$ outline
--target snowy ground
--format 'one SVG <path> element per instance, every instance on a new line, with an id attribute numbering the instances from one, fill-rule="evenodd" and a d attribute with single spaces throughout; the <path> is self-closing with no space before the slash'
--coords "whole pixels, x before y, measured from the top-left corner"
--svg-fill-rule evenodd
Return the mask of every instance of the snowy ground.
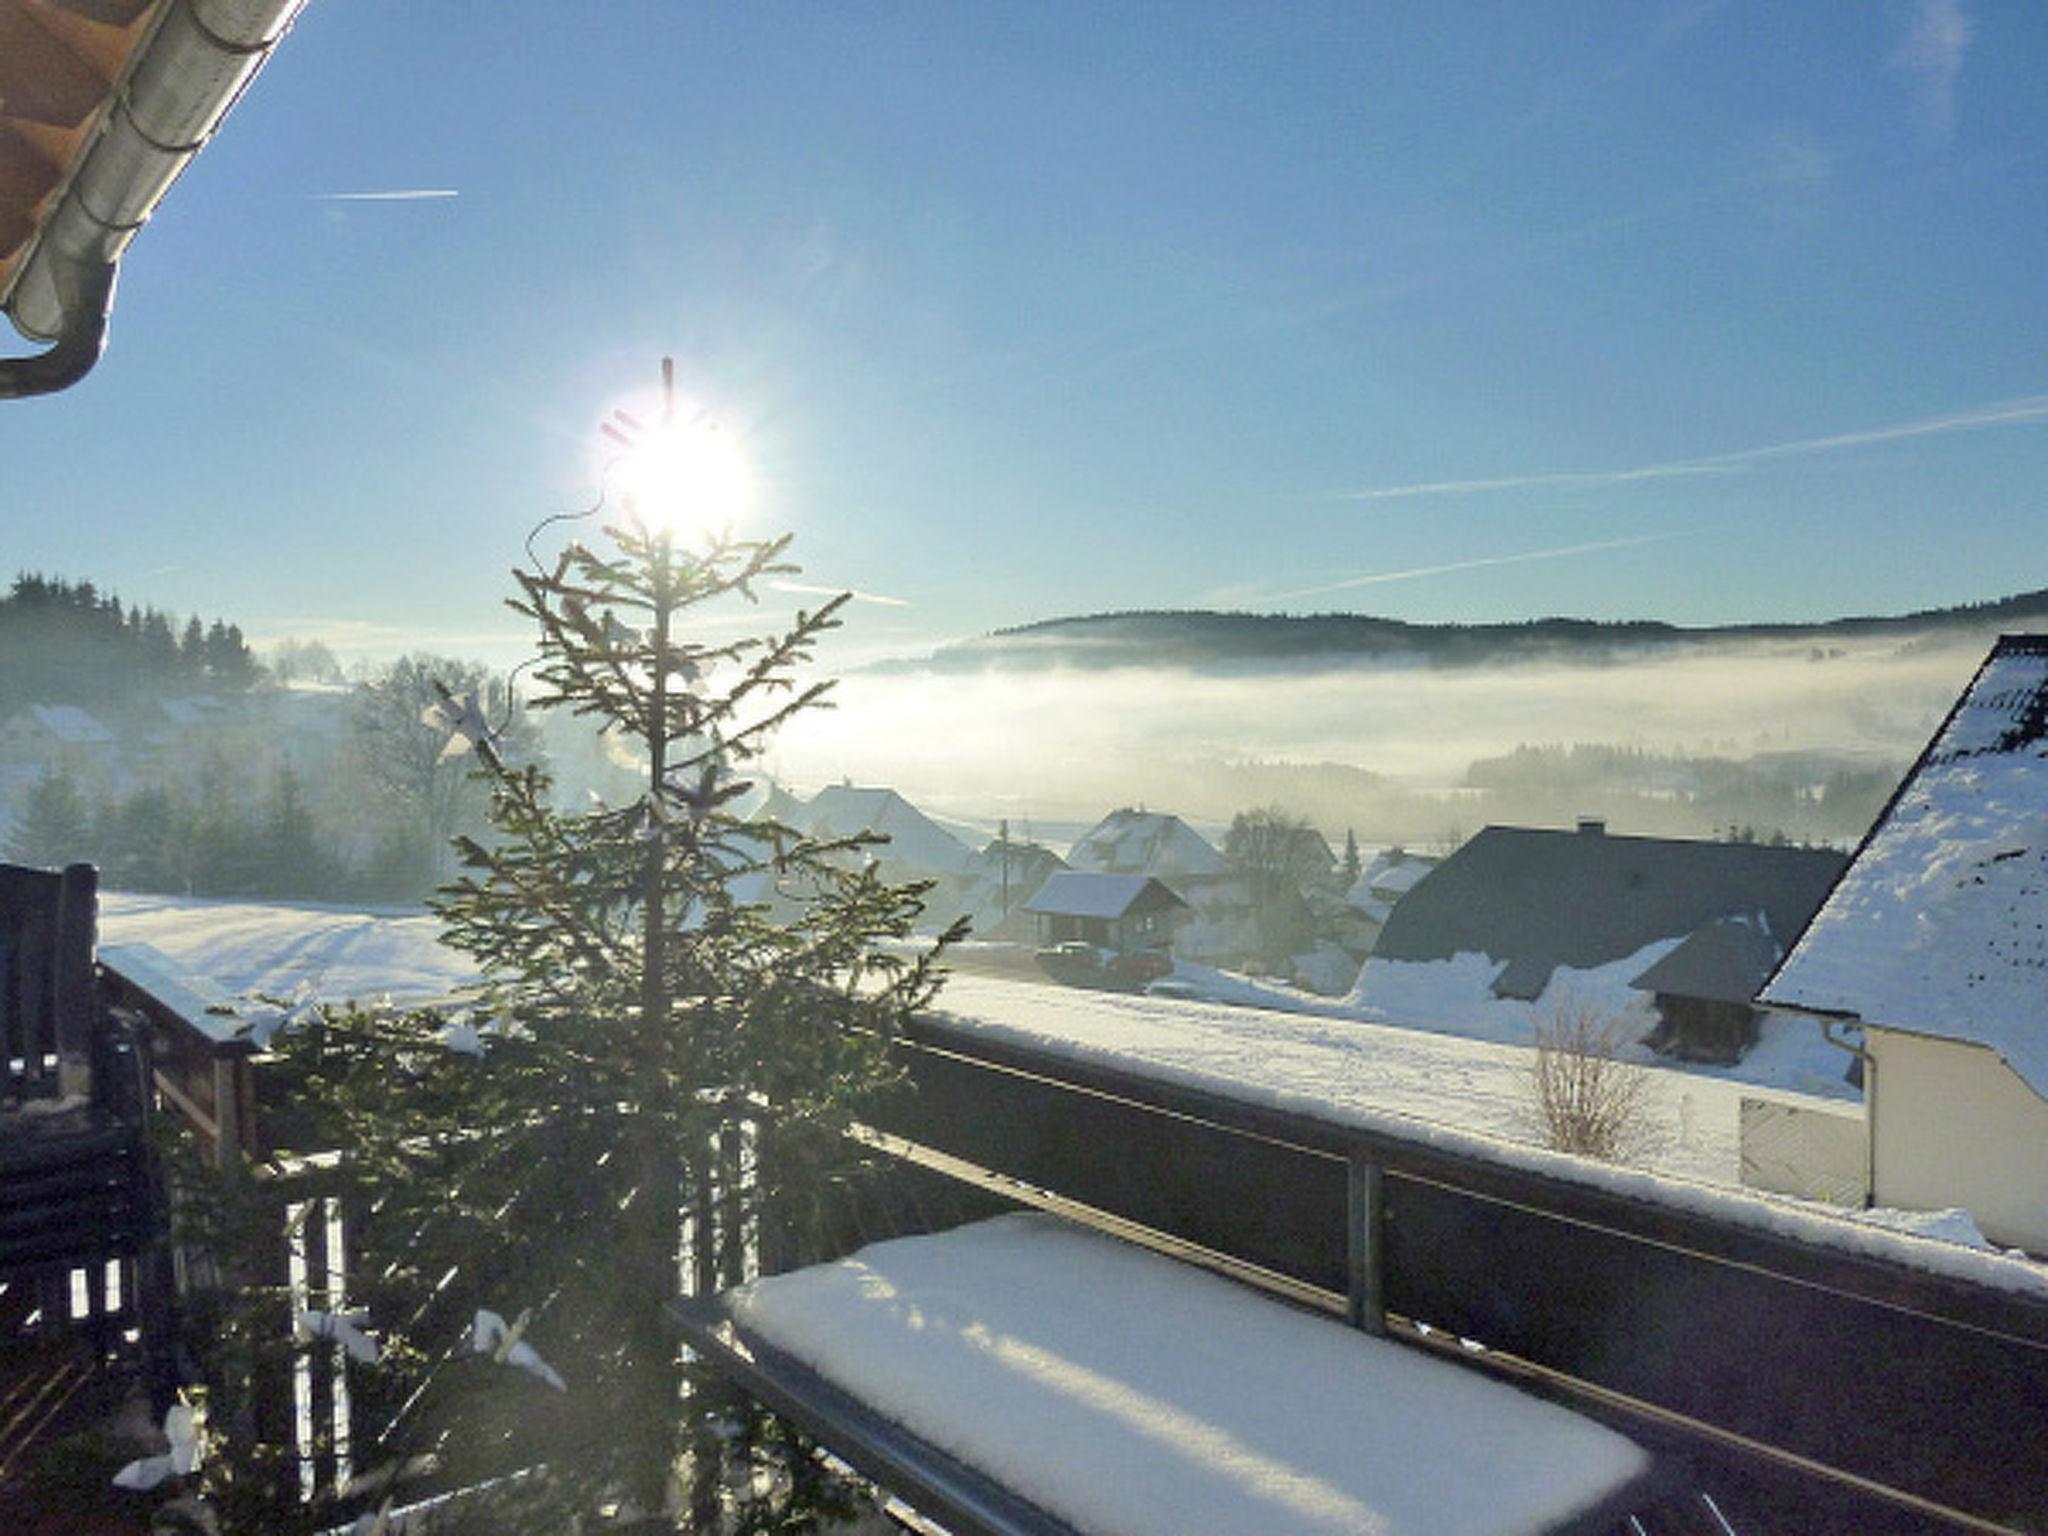
<path id="1" fill-rule="evenodd" d="M 1224 1003 L 1094 992 L 1020 977 L 961 970 L 948 980 L 939 1009 L 973 1028 L 1038 1045 L 1147 1063 L 1218 1086 L 1247 1085 L 1278 1102 L 1406 1115 L 1432 1124 L 1512 1140 L 1533 1141 L 1526 1045 L 1370 1021 L 1358 1007 L 1213 972 L 1202 973 L 1205 984 L 1238 1001 Z M 449 996 L 474 974 L 466 959 L 438 943 L 438 921 L 427 914 L 378 914 L 312 905 L 272 905 L 109 893 L 102 897 L 101 931 L 105 943 L 147 943 L 230 995 L 290 996 L 304 982 L 320 999 L 381 998 L 412 1004 Z M 1750 1058 L 1763 1082 L 1650 1067 L 1649 1115 L 1635 1161 L 1646 1168 L 1715 1183 L 1739 1184 L 1738 1107 L 1744 1095 L 1813 1103 L 1801 1094 L 1770 1086 L 1770 1068 L 1782 1058 L 1802 1059 L 1783 1042 L 1769 1037 Z"/>
<path id="2" fill-rule="evenodd" d="M 938 1011 L 989 1035 L 1104 1060 L 1141 1063 L 1219 1089 L 1254 1087 L 1262 1100 L 1298 1107 L 1402 1114 L 1429 1123 L 1513 1141 L 1538 1141 L 1529 1102 L 1529 1048 L 1357 1020 L 1351 1016 L 1317 1017 L 1225 1004 L 1118 994 L 957 973 L 942 992 Z M 1813 1104 L 1802 1095 L 1684 1072 L 1647 1068 L 1650 1080 L 1644 1144 L 1632 1161 L 1656 1171 L 1716 1183 L 1740 1183 L 1739 1104 L 1744 1096 Z"/>
<path id="3" fill-rule="evenodd" d="M 1316 1000 L 1328 1014 L 1285 1012 L 1266 1007 L 1093 992 L 1002 974 L 959 972 L 949 978 L 939 1009 L 968 1028 L 1087 1058 L 1115 1061 L 1259 1102 L 1309 1110 L 1383 1127 L 1413 1124 L 1422 1140 L 1483 1148 L 1485 1154 L 1606 1181 L 1626 1192 L 1855 1251 L 1876 1254 L 2048 1296 L 2048 1268 L 1972 1249 L 1982 1242 L 1951 1213 L 1871 1213 L 1872 1221 L 1847 1221 L 1818 1207 L 1739 1190 L 1739 1103 L 1747 1095 L 1843 1112 L 1843 1104 L 1725 1077 L 1650 1068 L 1649 1124 L 1632 1169 L 1607 1169 L 1540 1150 L 1529 1108 L 1527 1046 L 1370 1022 L 1330 1000 Z M 423 1004 L 453 994 L 473 974 L 465 958 L 441 946 L 432 916 L 105 893 L 100 911 L 103 942 L 151 944 L 175 966 L 231 995 L 291 996 L 303 981 L 321 999 L 361 998 Z M 1225 977 L 1249 999 L 1269 988 Z"/>

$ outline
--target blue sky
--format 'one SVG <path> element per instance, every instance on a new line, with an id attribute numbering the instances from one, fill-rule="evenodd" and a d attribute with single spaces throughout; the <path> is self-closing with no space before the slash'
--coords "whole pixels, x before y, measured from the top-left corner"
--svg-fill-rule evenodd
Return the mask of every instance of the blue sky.
<path id="1" fill-rule="evenodd" d="M 673 353 L 684 388 L 743 440 L 758 482 L 754 526 L 793 531 L 810 579 L 892 600 L 857 607 L 858 652 L 910 651 L 997 625 L 1115 607 L 1216 606 L 1486 621 L 1558 613 L 1705 623 L 1890 611 L 1983 599 L 2048 584 L 2048 15 L 2034 3 L 1341 5 L 558 3 L 319 0 L 129 254 L 106 362 L 66 396 L 0 407 L 0 528 L 8 565 L 94 578 L 133 598 L 356 648 L 517 655 L 518 623 L 499 606 L 529 526 L 590 496 L 598 421 Z"/>

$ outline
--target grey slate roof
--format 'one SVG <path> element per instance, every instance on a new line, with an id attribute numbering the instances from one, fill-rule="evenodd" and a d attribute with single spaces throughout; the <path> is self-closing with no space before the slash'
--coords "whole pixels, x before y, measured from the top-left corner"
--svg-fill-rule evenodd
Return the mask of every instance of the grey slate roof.
<path id="1" fill-rule="evenodd" d="M 1556 965 L 1588 969 L 1621 959 L 1658 940 L 1687 937 L 1724 919 L 1761 915 L 1761 934 L 1780 945 L 1799 933 L 1848 861 L 1839 851 L 1613 835 L 1607 833 L 1489 826 L 1431 871 L 1394 907 L 1378 940 L 1375 957 L 1405 961 L 1441 960 L 1462 952 L 1482 952 L 1506 965 L 1496 987 L 1536 996 Z"/>
<path id="2" fill-rule="evenodd" d="M 1783 953 L 1784 943 L 1764 931 L 1754 920 L 1738 916 L 1725 918 L 1696 931 L 1656 963 L 1631 980 L 1631 985 L 1644 991 L 1734 1003 L 1750 1003 Z"/>

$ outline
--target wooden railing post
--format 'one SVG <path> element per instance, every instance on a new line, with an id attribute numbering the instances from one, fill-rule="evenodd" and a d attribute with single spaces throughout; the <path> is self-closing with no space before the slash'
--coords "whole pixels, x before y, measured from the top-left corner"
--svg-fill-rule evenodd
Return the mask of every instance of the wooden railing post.
<path id="1" fill-rule="evenodd" d="M 91 864 L 74 863 L 62 871 L 58 899 L 54 975 L 54 1041 L 58 1062 L 58 1090 L 61 1096 L 92 1096 L 92 1040 L 96 1007 L 94 964 L 97 871 Z"/>
<path id="2" fill-rule="evenodd" d="M 1386 1332 L 1383 1297 L 1384 1254 L 1383 1235 L 1384 1209 L 1384 1180 L 1382 1167 L 1361 1151 L 1353 1150 L 1348 1156 L 1347 1213 L 1347 1322 L 1371 1334 L 1382 1335 Z"/>

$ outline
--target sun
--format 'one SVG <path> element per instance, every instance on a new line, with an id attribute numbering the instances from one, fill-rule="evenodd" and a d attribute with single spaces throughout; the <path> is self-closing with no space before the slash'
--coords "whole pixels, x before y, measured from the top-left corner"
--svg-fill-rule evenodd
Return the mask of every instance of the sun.
<path id="1" fill-rule="evenodd" d="M 731 433 L 706 414 L 647 429 L 618 461 L 616 476 L 627 513 L 648 532 L 685 536 L 713 533 L 742 518 L 751 497 L 751 477 L 745 455 Z"/>

